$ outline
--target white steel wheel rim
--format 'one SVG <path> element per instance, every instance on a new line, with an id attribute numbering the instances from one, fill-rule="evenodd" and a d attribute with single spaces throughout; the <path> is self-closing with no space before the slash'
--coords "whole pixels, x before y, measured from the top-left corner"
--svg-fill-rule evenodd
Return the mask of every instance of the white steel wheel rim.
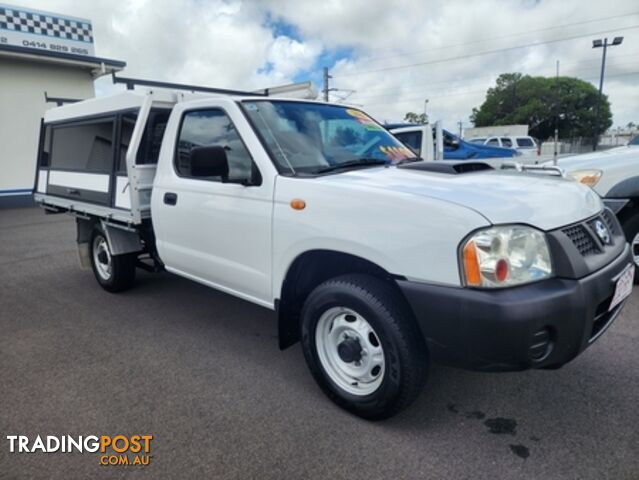
<path id="1" fill-rule="evenodd" d="M 637 233 L 633 239 L 632 242 L 631 247 L 635 265 L 639 268 L 639 233 Z"/>
<path id="2" fill-rule="evenodd" d="M 385 372 L 385 358 L 379 337 L 372 327 L 361 315 L 350 309 L 343 307 L 332 307 L 323 313 L 318 321 L 315 332 L 316 347 L 320 362 L 325 372 L 336 385 L 343 390 L 353 395 L 362 396 L 370 395 L 379 388 L 383 380 Z"/>
<path id="3" fill-rule="evenodd" d="M 112 258 L 108 246 L 108 244 L 105 238 L 101 236 L 96 236 L 93 242 L 93 254 L 94 264 L 100 277 L 105 280 L 110 280 L 112 273 Z"/>

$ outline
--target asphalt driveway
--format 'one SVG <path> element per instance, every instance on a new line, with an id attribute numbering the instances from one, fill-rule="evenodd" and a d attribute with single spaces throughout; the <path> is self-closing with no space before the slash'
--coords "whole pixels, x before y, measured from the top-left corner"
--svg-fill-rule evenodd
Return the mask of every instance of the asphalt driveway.
<path id="1" fill-rule="evenodd" d="M 389 421 L 372 424 L 343 412 L 324 397 L 306 369 L 299 346 L 280 352 L 277 347 L 275 316 L 269 311 L 169 274 L 140 274 L 137 287 L 117 296 L 101 290 L 90 272 L 79 268 L 76 256 L 74 219 L 65 215 L 46 216 L 38 209 L 0 210 L 0 478 L 200 478 L 445 479 L 555 478 L 570 479 L 639 479 L 639 288 L 634 293 L 621 317 L 594 346 L 561 370 L 500 374 L 483 374 L 434 366 L 427 389 L 413 407 Z M 79 435 L 152 433 L 152 458 L 150 466 L 99 466 L 97 454 L 10 453 L 6 435 Z"/>

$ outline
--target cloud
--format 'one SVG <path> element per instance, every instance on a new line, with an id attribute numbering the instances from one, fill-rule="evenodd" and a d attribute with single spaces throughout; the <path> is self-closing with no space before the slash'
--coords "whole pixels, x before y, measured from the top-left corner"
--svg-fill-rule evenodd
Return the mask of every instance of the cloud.
<path id="1" fill-rule="evenodd" d="M 602 3 L 573 0 L 558 2 L 483 0 L 474 2 L 446 1 L 413 2 L 401 0 L 392 3 L 354 0 L 348 2 L 326 1 L 319 9 L 308 3 L 296 8 L 294 0 L 272 0 L 266 4 L 284 20 L 293 23 L 306 38 L 320 38 L 327 49 L 347 46 L 353 49 L 354 57 L 337 62 L 331 69 L 334 87 L 357 91 L 347 99 L 363 106 L 380 119 L 399 120 L 409 110 L 422 112 L 427 98 L 430 118 L 441 118 L 451 128 L 460 120 L 468 124 L 472 107 L 481 105 L 486 92 L 500 73 L 517 71 L 534 75 L 553 76 L 559 59 L 561 74 L 578 76 L 597 85 L 602 51 L 591 49 L 591 40 L 603 36 L 626 36 L 623 46 L 610 50 L 605 91 L 612 101 L 615 124 L 624 124 L 639 117 L 639 105 L 623 101 L 635 98 L 631 92 L 639 77 L 639 29 L 623 30 L 617 29 L 639 25 L 639 9 L 633 0 L 625 0 Z M 502 48 L 544 42 L 551 43 L 443 62 L 447 58 L 460 57 Z M 593 33 L 560 43 L 555 39 Z M 388 68 L 421 63 L 409 68 Z M 561 26 L 582 21 L 579 25 Z"/>
<path id="2" fill-rule="evenodd" d="M 467 122 L 472 108 L 481 104 L 486 90 L 500 73 L 518 71 L 535 75 L 555 75 L 555 61 L 559 60 L 561 74 L 578 76 L 597 85 L 602 50 L 590 48 L 593 37 L 624 35 L 624 44 L 610 50 L 604 90 L 611 100 L 615 125 L 639 121 L 636 83 L 639 76 L 639 28 L 619 30 L 639 25 L 639 9 L 634 0 L 540 2 L 531 0 L 432 0 L 427 2 L 372 0 L 325 0 L 321 2 L 301 2 L 297 0 L 230 1 L 220 0 L 97 0 L 85 3 L 74 0 L 15 0 L 22 5 L 90 18 L 93 22 L 98 55 L 128 61 L 126 75 L 239 89 L 262 87 L 309 77 L 319 82 L 323 65 L 331 68 L 332 86 L 345 90 L 332 94 L 334 99 L 348 96 L 348 101 L 361 105 L 379 119 L 400 120 L 406 111 L 422 111 L 427 98 L 430 118 L 441 118 L 450 129 L 460 120 Z M 470 55 L 502 48 L 551 41 L 544 44 L 475 56 Z M 98 93 L 112 91 L 108 78 L 98 81 Z M 584 34 L 589 35 L 558 43 L 552 40 Z M 580 25 L 553 27 L 582 21 Z M 350 96 L 344 91 L 356 90 Z"/>

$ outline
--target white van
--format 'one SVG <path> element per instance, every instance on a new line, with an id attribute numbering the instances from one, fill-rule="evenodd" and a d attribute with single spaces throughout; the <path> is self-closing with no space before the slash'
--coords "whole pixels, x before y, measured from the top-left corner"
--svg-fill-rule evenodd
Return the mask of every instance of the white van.
<path id="1" fill-rule="evenodd" d="M 485 145 L 495 146 L 505 148 L 511 148 L 516 150 L 525 156 L 539 156 L 539 147 L 535 139 L 530 136 L 491 136 L 489 137 L 475 137 L 467 140 L 473 143 L 477 143 Z"/>

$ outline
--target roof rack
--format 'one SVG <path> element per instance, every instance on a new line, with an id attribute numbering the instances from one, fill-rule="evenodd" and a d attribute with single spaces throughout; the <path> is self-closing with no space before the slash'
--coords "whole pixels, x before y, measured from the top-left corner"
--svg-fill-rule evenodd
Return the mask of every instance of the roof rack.
<path id="1" fill-rule="evenodd" d="M 225 89 L 194 85 L 182 84 L 150 80 L 116 76 L 114 71 L 112 74 L 112 80 L 114 84 L 125 84 L 128 90 L 133 90 L 135 86 L 142 86 L 163 88 L 179 90 L 184 90 L 194 92 L 201 92 L 214 93 L 226 95 L 256 96 L 263 97 L 268 96 L 268 92 L 254 92 L 235 90 Z"/>
<path id="2" fill-rule="evenodd" d="M 266 97 L 274 95 L 293 98 L 304 99 L 316 99 L 318 94 L 317 89 L 312 81 L 306 81 L 282 85 L 260 89 L 252 91 L 246 91 L 226 89 L 194 85 L 173 83 L 151 80 L 116 76 L 113 71 L 112 78 L 114 84 L 125 84 L 128 90 L 133 90 L 136 86 L 142 86 L 163 88 L 196 92 L 202 92 L 226 95 L 236 95 L 245 96 Z"/>
<path id="3" fill-rule="evenodd" d="M 65 104 L 66 103 L 76 103 L 82 100 L 80 99 L 69 98 L 61 97 L 52 97 L 48 96 L 48 94 L 46 90 L 44 93 L 45 101 L 45 103 L 56 103 L 56 106 L 61 106 Z"/>

